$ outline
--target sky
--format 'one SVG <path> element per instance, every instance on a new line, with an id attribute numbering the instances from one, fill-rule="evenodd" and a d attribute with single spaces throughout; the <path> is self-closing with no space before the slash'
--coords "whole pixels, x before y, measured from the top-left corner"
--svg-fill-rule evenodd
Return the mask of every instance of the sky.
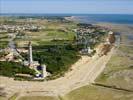
<path id="1" fill-rule="evenodd" d="M 133 14 L 133 0 L 0 0 L 0 13 L 61 13 L 78 14 Z"/>

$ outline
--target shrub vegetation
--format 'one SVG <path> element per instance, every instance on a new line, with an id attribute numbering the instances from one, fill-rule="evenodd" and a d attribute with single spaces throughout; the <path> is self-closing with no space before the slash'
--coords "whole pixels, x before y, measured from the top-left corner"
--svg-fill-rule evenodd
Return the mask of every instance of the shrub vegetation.
<path id="1" fill-rule="evenodd" d="M 35 73 L 35 71 L 26 66 L 23 66 L 19 63 L 13 62 L 9 62 L 5 61 L 7 62 L 1 61 L 0 62 L 0 75 L 11 77 L 16 77 L 14 76 L 18 73 L 27 74 L 34 75 Z"/>
<path id="2" fill-rule="evenodd" d="M 40 64 L 46 64 L 47 66 L 47 71 L 51 73 L 53 75 L 49 78 L 56 78 L 63 75 L 64 73 L 70 69 L 71 65 L 75 63 L 80 57 L 80 55 L 79 55 L 77 46 L 71 44 L 68 44 L 64 45 L 41 45 L 33 47 L 33 58 L 35 61 L 39 61 Z M 28 54 L 21 54 L 25 57 L 23 58 L 28 58 L 27 55 Z"/>

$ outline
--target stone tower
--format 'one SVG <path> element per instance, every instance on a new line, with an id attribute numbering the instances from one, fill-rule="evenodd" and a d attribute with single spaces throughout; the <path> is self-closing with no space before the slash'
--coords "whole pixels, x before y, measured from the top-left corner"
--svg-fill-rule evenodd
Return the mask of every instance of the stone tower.
<path id="1" fill-rule="evenodd" d="M 31 42 L 29 42 L 28 47 L 29 47 L 28 54 L 28 58 L 29 66 L 31 66 L 33 62 L 32 51 L 32 47 Z"/>
<path id="2" fill-rule="evenodd" d="M 42 77 L 44 78 L 48 76 L 48 74 L 46 70 L 46 65 L 42 65 L 42 74 L 43 76 Z"/>

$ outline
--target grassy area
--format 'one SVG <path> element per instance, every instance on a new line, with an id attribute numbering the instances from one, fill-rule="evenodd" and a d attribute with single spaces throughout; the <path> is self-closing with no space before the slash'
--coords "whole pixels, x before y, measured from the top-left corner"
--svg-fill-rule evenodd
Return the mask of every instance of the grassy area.
<path id="1" fill-rule="evenodd" d="M 8 43 L 8 37 L 6 32 L 0 32 L 0 48 L 4 48 L 7 47 Z"/>
<path id="2" fill-rule="evenodd" d="M 0 96 L 0 100 L 7 100 L 5 98 Z"/>
<path id="3" fill-rule="evenodd" d="M 37 32 L 36 33 L 34 32 L 26 34 L 28 37 L 20 38 L 16 38 L 15 41 L 16 44 L 21 47 L 21 46 L 25 46 L 23 45 L 24 43 L 22 42 L 26 41 L 30 41 L 29 40 L 36 45 L 41 45 L 38 43 L 45 42 L 50 43 L 52 39 L 53 40 L 56 40 L 54 39 L 59 40 L 67 40 L 72 41 L 75 35 L 75 33 L 70 31 L 66 32 L 61 32 L 57 30 L 53 31 L 49 31 Z"/>
<path id="4" fill-rule="evenodd" d="M 7 47 L 8 45 L 8 41 L 0 41 L 0 48 L 4 48 L 3 49 Z"/>
<path id="5" fill-rule="evenodd" d="M 52 40 L 64 40 L 62 41 L 66 40 L 67 42 L 67 40 L 72 41 L 74 37 L 74 36 L 73 32 L 71 35 L 71 33 L 67 34 L 67 32 L 64 36 L 64 33 L 58 33 L 58 35 L 54 36 L 55 35 L 51 36 L 53 35 L 48 36 L 44 36 L 40 35 L 42 36 L 37 36 L 31 37 L 28 39 L 29 38 L 25 39 L 15 39 L 15 42 L 19 48 L 20 47 L 26 46 L 26 44 L 27 44 L 29 40 L 31 40 L 33 45 L 49 44 L 50 44 L 54 41 Z M 57 34 L 55 33 L 49 33 L 52 34 Z M 60 42 L 55 42 L 58 43 Z"/>
<path id="6" fill-rule="evenodd" d="M 66 100 L 131 100 L 133 96 L 133 95 L 131 96 L 131 93 L 124 92 L 116 90 L 104 88 L 104 87 L 88 86 L 84 86 L 86 87 L 82 87 L 73 91 L 69 93 L 65 96 Z M 128 96 L 129 94 L 130 96 Z"/>
<path id="7" fill-rule="evenodd" d="M 36 23 L 40 23 L 39 25 L 44 26 L 42 27 L 46 27 L 38 32 L 25 32 L 25 36 L 19 36 L 19 38 L 17 38 L 16 37 L 15 42 L 18 46 L 19 47 L 24 46 L 24 42 L 25 44 L 27 40 L 28 42 L 29 40 L 33 42 L 31 43 L 34 43 L 34 45 L 41 45 L 38 43 L 43 42 L 45 42 L 50 43 L 52 39 L 53 41 L 54 39 L 59 40 L 68 40 L 72 41 L 75 35 L 75 33 L 71 30 L 77 27 L 77 23 L 73 22 L 64 22 L 57 20 L 53 21 L 55 20 L 51 21 L 45 21 L 43 19 L 41 23 L 39 21 Z"/>
<path id="8" fill-rule="evenodd" d="M 133 55 L 133 47 L 124 46 L 120 46 L 120 48 L 119 48 L 121 51 L 126 53 L 129 54 Z"/>
<path id="9" fill-rule="evenodd" d="M 103 72 L 96 80 L 96 82 L 100 82 L 105 83 L 109 80 L 109 77 L 113 75 L 115 73 L 119 71 L 127 70 L 131 70 L 131 66 L 133 63 L 131 58 L 132 52 L 132 51 L 131 47 L 121 46 L 111 58 L 107 65 L 105 66 L 107 66 Z"/>
<path id="10" fill-rule="evenodd" d="M 16 100 L 17 96 L 18 98 L 18 93 L 16 93 L 7 100 Z"/>
<path id="11" fill-rule="evenodd" d="M 54 39 L 54 38 L 59 39 L 69 40 L 73 40 L 73 39 L 75 35 L 75 33 L 70 31 L 69 32 L 65 32 L 57 30 L 56 31 L 52 31 L 48 32 L 47 36 L 48 36 Z"/>
<path id="12" fill-rule="evenodd" d="M 42 46 L 53 45 L 62 45 L 63 46 L 64 45 L 73 43 L 73 41 L 67 40 L 54 40 L 50 41 L 41 41 L 37 42 L 38 44 Z"/>
<path id="13" fill-rule="evenodd" d="M 125 92 L 117 90 L 107 88 L 103 87 L 98 87 L 91 85 L 89 86 L 85 86 L 72 91 L 64 96 L 60 97 L 62 96 L 57 97 L 59 98 L 55 97 L 35 96 L 29 97 L 31 96 L 26 97 L 28 96 L 20 98 L 19 100 L 132 100 L 133 96 L 132 93 Z"/>

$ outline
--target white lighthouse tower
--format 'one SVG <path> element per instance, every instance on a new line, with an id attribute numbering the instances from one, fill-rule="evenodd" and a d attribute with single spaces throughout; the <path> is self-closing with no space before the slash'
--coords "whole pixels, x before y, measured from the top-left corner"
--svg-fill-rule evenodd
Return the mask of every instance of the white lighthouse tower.
<path id="1" fill-rule="evenodd" d="M 29 42 L 28 47 L 29 47 L 28 54 L 28 58 L 29 66 L 31 66 L 33 62 L 32 51 L 32 47 L 31 42 Z"/>
<path id="2" fill-rule="evenodd" d="M 42 74 L 43 76 L 42 77 L 44 78 L 48 76 L 48 72 L 46 70 L 46 65 L 42 65 Z"/>

